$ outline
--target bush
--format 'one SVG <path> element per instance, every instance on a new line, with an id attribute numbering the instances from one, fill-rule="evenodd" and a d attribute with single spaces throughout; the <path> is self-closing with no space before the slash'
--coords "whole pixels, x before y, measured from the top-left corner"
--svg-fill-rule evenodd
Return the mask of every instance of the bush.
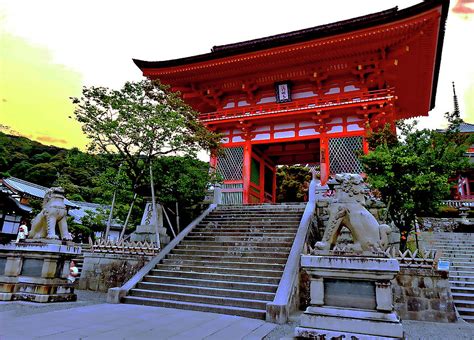
<path id="1" fill-rule="evenodd" d="M 459 212 L 457 208 L 450 206 L 440 206 L 438 210 L 438 213 L 439 217 L 459 217 Z"/>
<path id="2" fill-rule="evenodd" d="M 102 267 L 102 271 L 100 276 L 100 281 L 103 282 L 107 289 L 114 287 L 120 287 L 126 282 L 142 268 L 145 264 L 145 259 L 141 257 L 137 264 L 132 265 L 125 261 L 113 262 Z"/>

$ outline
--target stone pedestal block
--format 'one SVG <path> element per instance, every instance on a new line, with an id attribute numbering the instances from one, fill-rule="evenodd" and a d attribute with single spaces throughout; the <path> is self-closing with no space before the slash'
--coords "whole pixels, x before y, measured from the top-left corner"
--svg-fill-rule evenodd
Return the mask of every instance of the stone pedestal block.
<path id="1" fill-rule="evenodd" d="M 1 268 L 0 273 L 4 273 L 0 277 L 0 301 L 19 300 L 24 300 L 36 302 L 47 302 L 74 301 L 78 298 L 74 293 L 74 286 L 67 279 L 70 261 L 80 253 L 81 249 L 73 244 L 61 244 L 61 242 L 50 243 L 45 240 L 37 240 L 28 242 L 16 244 L 12 243 L 4 245 L 0 245 L 0 257 L 7 260 L 0 263 L 4 263 L 5 268 Z"/>
<path id="2" fill-rule="evenodd" d="M 301 264 L 311 278 L 310 292 L 311 296 L 311 304 L 301 318 L 300 326 L 295 329 L 295 336 L 321 339 L 340 338 L 375 339 L 398 339 L 403 338 L 403 329 L 400 320 L 393 307 L 391 286 L 390 280 L 394 278 L 399 270 L 398 260 L 375 256 L 371 257 L 352 255 L 336 255 L 327 253 L 327 255 L 302 255 Z"/>

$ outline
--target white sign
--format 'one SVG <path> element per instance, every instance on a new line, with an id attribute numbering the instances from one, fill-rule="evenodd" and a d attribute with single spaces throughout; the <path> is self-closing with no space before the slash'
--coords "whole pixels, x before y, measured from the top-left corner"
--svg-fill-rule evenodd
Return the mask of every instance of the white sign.
<path id="1" fill-rule="evenodd" d="M 438 264 L 438 271 L 449 271 L 450 263 L 449 261 L 439 261 Z"/>

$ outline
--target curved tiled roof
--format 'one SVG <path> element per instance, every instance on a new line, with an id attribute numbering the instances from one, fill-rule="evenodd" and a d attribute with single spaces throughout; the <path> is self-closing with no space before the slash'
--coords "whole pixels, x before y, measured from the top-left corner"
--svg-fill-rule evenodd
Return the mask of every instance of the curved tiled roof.
<path id="1" fill-rule="evenodd" d="M 379 25 L 394 22 L 423 12 L 441 5 L 443 6 L 443 15 L 440 35 L 441 43 L 444 36 L 444 22 L 446 18 L 449 4 L 449 0 L 426 0 L 419 4 L 400 10 L 396 7 L 383 11 L 341 21 L 299 30 L 241 42 L 217 46 L 213 46 L 210 53 L 169 60 L 163 61 L 145 61 L 137 59 L 132 60 L 140 69 L 153 68 L 163 68 L 184 65 L 227 57 L 292 44 L 354 31 Z"/>
<path id="2" fill-rule="evenodd" d="M 5 185 L 11 190 L 18 193 L 24 194 L 28 196 L 40 199 L 44 198 L 46 192 L 49 188 L 39 185 L 14 177 L 10 177 L 2 180 Z M 65 198 L 64 201 L 65 205 L 71 208 L 77 208 L 77 205 Z"/>

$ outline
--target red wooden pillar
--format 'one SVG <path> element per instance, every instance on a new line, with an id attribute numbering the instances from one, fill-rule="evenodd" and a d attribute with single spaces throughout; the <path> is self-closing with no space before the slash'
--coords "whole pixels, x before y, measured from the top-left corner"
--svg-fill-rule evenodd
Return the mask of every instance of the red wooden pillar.
<path id="1" fill-rule="evenodd" d="M 262 157 L 262 159 L 260 159 L 260 167 L 259 172 L 260 170 L 260 181 L 259 185 L 260 189 L 260 203 L 264 203 L 265 199 L 265 185 L 264 187 L 265 181 L 265 161 Z"/>
<path id="2" fill-rule="evenodd" d="M 276 203 L 276 197 L 277 183 L 277 179 L 276 172 L 277 174 L 276 166 L 274 166 L 273 171 L 273 177 L 272 194 L 272 202 L 275 203 Z"/>
<path id="3" fill-rule="evenodd" d="M 244 145 L 243 160 L 243 201 L 244 205 L 249 203 L 250 188 L 251 166 L 251 162 L 252 146 L 250 141 L 246 141 Z"/>
<path id="4" fill-rule="evenodd" d="M 366 156 L 369 152 L 369 145 L 367 141 L 366 137 L 363 137 L 362 141 L 363 145 L 363 151 Z"/>
<path id="5" fill-rule="evenodd" d="M 321 136 L 320 141 L 320 173 L 321 185 L 325 185 L 328 180 L 329 176 L 329 157 L 328 142 L 328 138 L 325 136 Z"/>

